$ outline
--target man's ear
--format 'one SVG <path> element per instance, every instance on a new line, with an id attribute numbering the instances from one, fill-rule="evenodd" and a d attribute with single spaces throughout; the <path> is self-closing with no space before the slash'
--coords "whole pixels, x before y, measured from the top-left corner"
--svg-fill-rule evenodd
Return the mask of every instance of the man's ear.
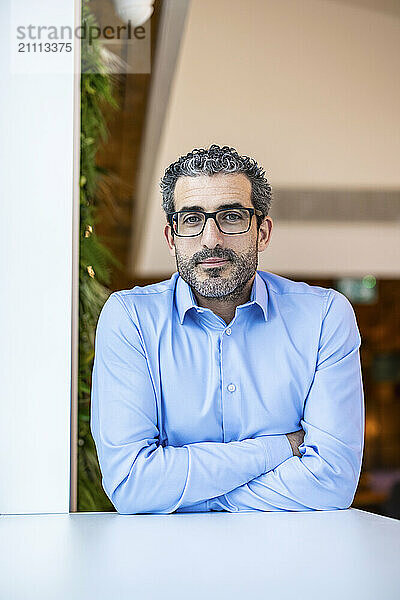
<path id="1" fill-rule="evenodd" d="M 172 233 L 171 226 L 167 223 L 164 228 L 164 233 L 171 256 L 175 257 L 175 244 L 174 237 Z"/>
<path id="2" fill-rule="evenodd" d="M 271 217 L 265 216 L 261 224 L 259 229 L 258 240 L 258 252 L 261 252 L 265 250 L 269 244 L 271 238 L 273 226 L 273 222 Z"/>

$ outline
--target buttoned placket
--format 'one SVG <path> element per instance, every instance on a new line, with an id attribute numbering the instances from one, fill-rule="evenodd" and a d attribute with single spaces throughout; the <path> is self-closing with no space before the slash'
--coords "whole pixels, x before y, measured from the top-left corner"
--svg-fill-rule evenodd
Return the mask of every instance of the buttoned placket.
<path id="1" fill-rule="evenodd" d="M 233 358 L 230 350 L 235 342 L 234 328 L 241 327 L 242 319 L 246 318 L 248 308 L 255 303 L 250 302 L 245 305 L 238 307 L 234 317 L 228 326 L 224 320 L 209 309 L 196 307 L 196 311 L 200 322 L 207 330 L 212 339 L 215 350 L 215 358 L 218 362 L 218 367 L 220 375 L 220 397 L 222 441 L 226 442 L 238 440 L 242 429 L 242 391 L 240 387 L 239 372 Z"/>
<path id="2" fill-rule="evenodd" d="M 228 327 L 221 332 L 219 338 L 219 349 L 221 382 L 221 395 L 223 422 L 224 442 L 235 441 L 238 439 L 238 433 L 241 428 L 240 422 L 241 414 L 241 398 L 240 383 L 238 379 L 238 371 L 236 370 L 231 358 L 231 349 L 235 339 L 234 332 L 238 315 L 235 315 L 235 317 Z"/>

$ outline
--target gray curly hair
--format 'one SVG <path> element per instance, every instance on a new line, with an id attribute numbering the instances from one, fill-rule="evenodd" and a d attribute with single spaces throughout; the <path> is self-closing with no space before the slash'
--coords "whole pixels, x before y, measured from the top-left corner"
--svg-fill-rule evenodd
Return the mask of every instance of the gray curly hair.
<path id="1" fill-rule="evenodd" d="M 174 162 L 166 169 L 160 182 L 160 186 L 163 199 L 162 206 L 166 214 L 174 212 L 175 208 L 174 199 L 174 192 L 177 179 L 183 176 L 213 175 L 217 173 L 243 173 L 250 180 L 252 191 L 251 198 L 254 208 L 262 211 L 263 215 L 257 217 L 258 227 L 268 212 L 272 201 L 271 188 L 265 176 L 265 171 L 259 166 L 255 160 L 246 156 L 240 156 L 234 148 L 213 144 L 207 149 L 194 149 Z"/>

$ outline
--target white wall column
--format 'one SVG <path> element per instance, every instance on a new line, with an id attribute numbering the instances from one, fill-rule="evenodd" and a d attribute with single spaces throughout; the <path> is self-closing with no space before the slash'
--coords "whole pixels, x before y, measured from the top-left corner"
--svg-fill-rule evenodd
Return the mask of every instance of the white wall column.
<path id="1" fill-rule="evenodd" d="M 78 40 L 71 39 L 71 52 L 46 53 L 36 50 L 17 54 L 18 43 L 35 41 L 18 39 L 16 27 L 30 24 L 75 26 L 80 16 L 80 3 L 76 0 L 2 0 L 0 4 L 0 21 L 3 27 L 0 42 L 0 68 L 2 81 L 0 99 L 0 179 L 1 185 L 0 216 L 0 372 L 0 514 L 61 513 L 70 511 L 71 389 L 71 370 L 76 360 L 77 313 L 77 192 L 79 139 L 76 135 L 79 113 L 77 87 L 80 78 L 74 74 L 74 64 L 79 56 Z"/>

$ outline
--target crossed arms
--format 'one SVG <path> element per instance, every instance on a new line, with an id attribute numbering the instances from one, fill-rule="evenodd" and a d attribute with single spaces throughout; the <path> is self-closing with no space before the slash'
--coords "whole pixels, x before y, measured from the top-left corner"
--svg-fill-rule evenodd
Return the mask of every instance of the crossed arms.
<path id="1" fill-rule="evenodd" d="M 171 513 L 176 510 L 198 506 L 198 510 L 206 510 L 208 499 L 212 508 L 234 512 L 242 510 L 328 510 L 346 508 L 352 504 L 361 468 L 364 434 L 364 406 L 359 353 L 360 337 L 351 305 L 343 295 L 332 291 L 322 325 L 315 375 L 305 402 L 301 430 L 295 434 L 269 435 L 231 442 L 198 442 L 178 447 L 160 445 L 154 391 L 139 333 L 121 297 L 115 293 L 110 296 L 100 314 L 96 334 L 96 349 L 92 381 L 91 428 L 103 477 L 103 487 L 118 512 L 125 514 L 150 513 Z M 303 429 L 304 442 L 298 437 Z"/>

